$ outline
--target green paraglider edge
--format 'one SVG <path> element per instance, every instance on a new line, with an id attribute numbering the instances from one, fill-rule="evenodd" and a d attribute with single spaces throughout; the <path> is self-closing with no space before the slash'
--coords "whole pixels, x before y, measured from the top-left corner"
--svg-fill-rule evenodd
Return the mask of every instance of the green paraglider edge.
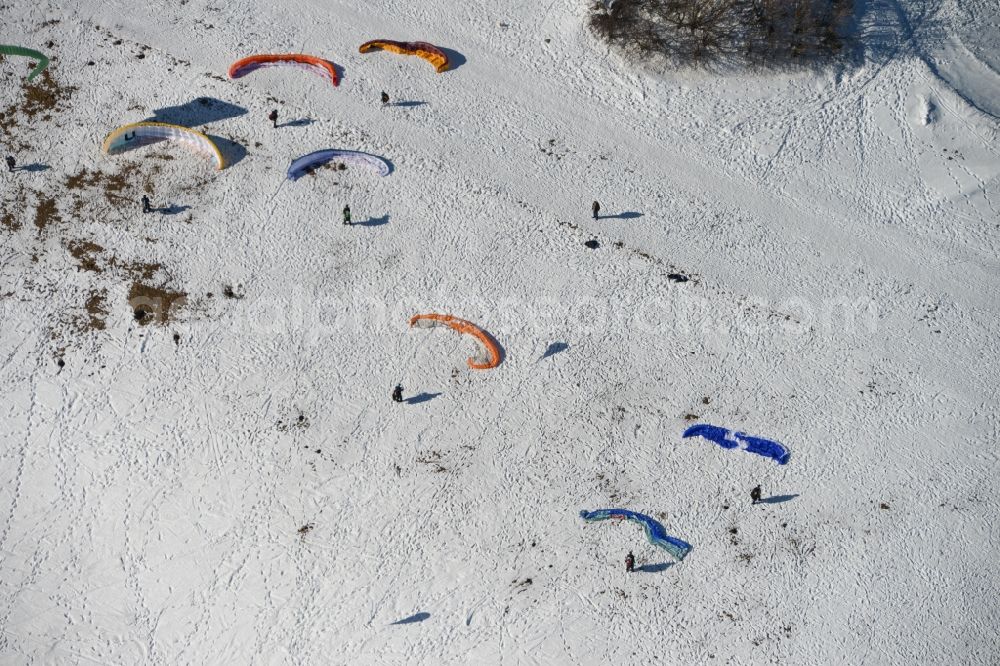
<path id="1" fill-rule="evenodd" d="M 38 60 L 38 63 L 30 74 L 26 79 L 30 82 L 48 66 L 50 59 L 38 51 L 22 47 L 10 45 L 0 45 L 0 54 L 22 56 Z"/>

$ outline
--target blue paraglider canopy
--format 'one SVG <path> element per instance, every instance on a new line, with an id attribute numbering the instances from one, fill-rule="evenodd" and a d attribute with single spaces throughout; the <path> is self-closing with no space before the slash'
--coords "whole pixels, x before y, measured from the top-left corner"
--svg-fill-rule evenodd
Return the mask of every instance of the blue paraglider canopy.
<path id="1" fill-rule="evenodd" d="M 699 436 L 715 443 L 724 448 L 731 449 L 742 447 L 745 451 L 773 459 L 781 465 L 787 464 L 790 458 L 790 453 L 786 447 L 778 442 L 758 437 L 749 436 L 744 433 L 730 430 L 720 427 L 707 424 L 696 424 L 686 429 L 683 434 L 684 438 Z"/>

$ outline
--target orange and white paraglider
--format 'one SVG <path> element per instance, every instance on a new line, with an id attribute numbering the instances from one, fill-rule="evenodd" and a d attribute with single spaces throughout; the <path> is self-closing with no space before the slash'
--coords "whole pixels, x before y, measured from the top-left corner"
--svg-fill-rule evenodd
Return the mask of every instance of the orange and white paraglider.
<path id="1" fill-rule="evenodd" d="M 445 325 L 461 333 L 473 336 L 482 344 L 485 353 L 484 357 L 470 357 L 466 362 L 470 368 L 479 370 L 496 368 L 501 362 L 503 358 L 500 346 L 492 336 L 471 322 L 450 315 L 440 314 L 418 314 L 410 318 L 410 326 L 426 326 Z"/>

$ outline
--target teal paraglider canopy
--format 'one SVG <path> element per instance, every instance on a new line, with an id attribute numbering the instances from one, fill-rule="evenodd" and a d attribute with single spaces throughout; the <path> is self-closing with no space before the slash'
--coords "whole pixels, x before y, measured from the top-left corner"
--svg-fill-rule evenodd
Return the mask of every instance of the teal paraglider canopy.
<path id="1" fill-rule="evenodd" d="M 681 561 L 692 550 L 692 546 L 682 540 L 667 534 L 664 527 L 656 520 L 647 515 L 624 509 L 600 509 L 593 511 L 582 510 L 579 515 L 587 522 L 607 520 L 627 520 L 640 524 L 643 528 L 647 538 L 652 544 L 662 548 Z"/>
<path id="2" fill-rule="evenodd" d="M 23 56 L 37 60 L 38 62 L 27 78 L 30 83 L 36 76 L 46 69 L 49 63 L 49 58 L 40 52 L 32 49 L 11 45 L 0 45 L 0 54 L 7 55 Z"/>

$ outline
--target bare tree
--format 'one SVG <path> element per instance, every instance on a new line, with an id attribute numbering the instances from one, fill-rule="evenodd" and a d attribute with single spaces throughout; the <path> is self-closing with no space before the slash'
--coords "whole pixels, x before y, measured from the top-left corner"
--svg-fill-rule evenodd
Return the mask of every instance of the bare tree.
<path id="1" fill-rule="evenodd" d="M 661 57 L 678 65 L 706 65 L 719 64 L 778 67 L 808 65 L 834 57 L 841 51 L 845 35 L 853 14 L 853 0 L 613 0 L 610 4 L 597 0 L 591 7 L 590 24 L 595 33 L 610 43 L 641 57 Z"/>

